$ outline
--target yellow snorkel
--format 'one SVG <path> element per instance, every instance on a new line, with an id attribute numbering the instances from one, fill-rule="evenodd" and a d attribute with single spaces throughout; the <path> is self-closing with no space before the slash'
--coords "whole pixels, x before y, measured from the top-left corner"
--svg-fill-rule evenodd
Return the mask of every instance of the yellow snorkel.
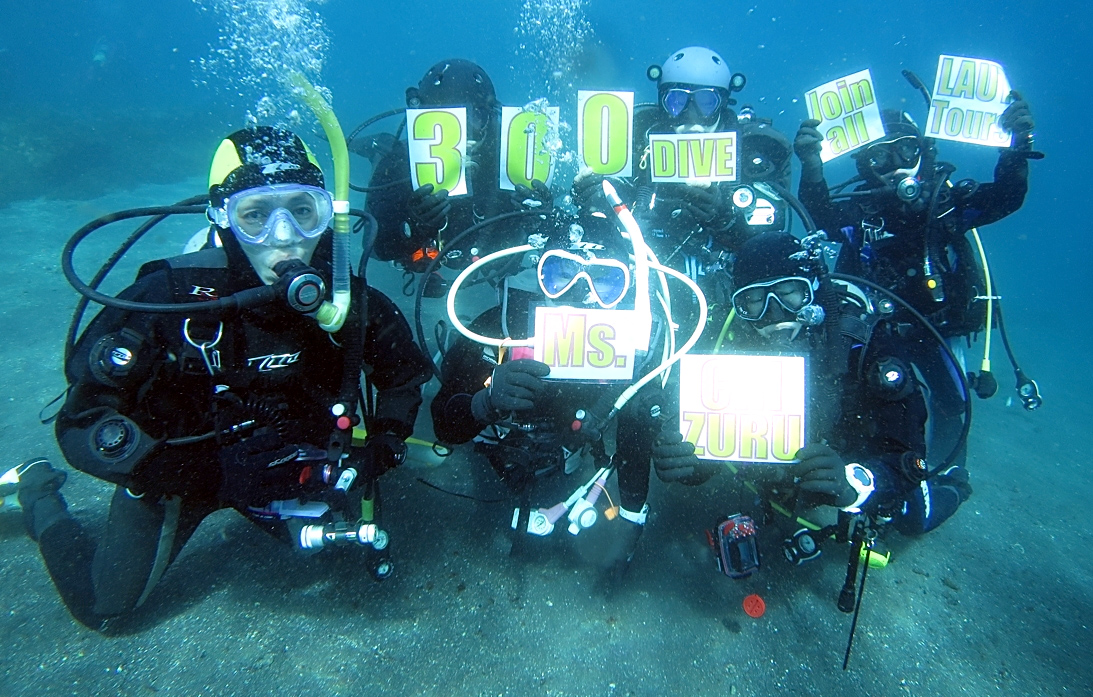
<path id="1" fill-rule="evenodd" d="M 342 326 L 348 314 L 351 302 L 349 248 L 350 223 L 349 218 L 349 163 L 348 150 L 342 129 L 331 107 L 301 73 L 293 72 L 290 76 L 291 83 L 319 121 L 330 144 L 334 164 L 333 237 L 333 301 L 323 303 L 315 315 L 321 328 L 330 333 L 337 332 Z"/>

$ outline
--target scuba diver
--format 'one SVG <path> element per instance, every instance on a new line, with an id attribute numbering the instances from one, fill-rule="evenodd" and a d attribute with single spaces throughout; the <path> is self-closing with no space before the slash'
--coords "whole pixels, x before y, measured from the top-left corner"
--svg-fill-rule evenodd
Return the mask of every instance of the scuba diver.
<path id="1" fill-rule="evenodd" d="M 553 209 L 553 196 L 544 182 L 534 181 L 531 188 L 519 187 L 513 192 L 500 189 L 499 176 L 500 122 L 501 106 L 490 78 L 480 66 L 464 59 L 449 59 L 432 66 L 416 86 L 406 89 L 407 106 L 411 108 L 466 106 L 468 119 L 467 166 L 469 194 L 452 198 L 446 190 L 434 191 L 431 183 L 414 190 L 410 185 L 408 148 L 404 141 L 396 142 L 376 166 L 368 189 L 366 208 L 377 220 L 378 230 L 374 251 L 378 260 L 395 262 L 409 274 L 421 273 L 439 253 L 447 267 L 463 268 L 477 257 L 525 239 L 536 225 L 520 221 L 507 225 L 491 225 L 478 235 L 465 238 L 455 249 L 446 247 L 446 241 L 477 223 L 504 213 L 532 208 L 547 214 Z M 446 280 L 437 272 L 425 279 L 425 297 L 441 297 L 447 288 Z"/>
<path id="2" fill-rule="evenodd" d="M 460 328 L 454 313 L 455 298 L 462 276 L 451 287 L 448 313 L 463 335 L 447 351 L 442 365 L 441 388 L 430 406 L 438 442 L 455 445 L 471 441 L 520 501 L 513 522 L 515 550 L 525 535 L 548 536 L 566 515 L 574 536 L 597 522 L 595 504 L 612 473 L 617 474 L 618 498 L 603 515 L 610 521 L 600 527 L 599 566 L 609 584 L 619 581 L 628 568 L 647 520 L 651 447 L 661 427 L 664 393 L 655 379 L 693 345 L 699 332 L 677 346 L 666 337 L 674 329 L 670 317 L 652 317 L 648 305 L 650 269 L 676 277 L 695 293 L 701 293 L 685 276 L 653 262 L 633 218 L 612 190 L 609 200 L 616 209 L 633 248 L 634 268 L 612 222 L 588 215 L 550 239 L 490 255 L 524 255 L 523 269 L 505 278 L 498 288 L 500 304 L 481 313 L 467 328 Z M 549 364 L 532 359 L 530 321 L 537 305 L 629 311 L 648 338 L 648 350 L 638 349 L 631 382 L 551 380 Z M 560 504 L 532 509 L 543 497 L 548 475 L 573 475 L 590 466 L 596 473 Z M 602 438 L 616 415 L 615 450 L 609 454 Z"/>
<path id="3" fill-rule="evenodd" d="M 878 299 L 885 297 L 880 286 L 859 287 L 845 277 L 833 278 L 824 273 L 825 244 L 821 233 L 799 241 L 789 233 L 767 232 L 743 243 L 733 270 L 738 286 L 732 297 L 737 318 L 732 349 L 742 352 L 806 354 L 807 444 L 794 455 L 797 465 L 787 466 L 756 464 L 737 472 L 761 500 L 757 520 L 773 520 L 775 510 L 799 521 L 802 510 L 827 505 L 851 514 L 864 514 L 876 524 L 889 523 L 905 535 L 918 535 L 934 529 L 954 514 L 972 492 L 965 468 L 946 462 L 929 471 L 924 459 L 926 411 L 922 387 L 910 366 L 906 342 Z M 661 481 L 696 486 L 712 478 L 725 465 L 698 459 L 694 445 L 684 440 L 673 422 L 658 435 L 653 451 L 654 467 Z M 791 561 L 800 562 L 819 556 L 818 547 L 805 554 L 797 547 Z M 729 576 L 734 564 L 722 557 L 723 570 Z M 743 507 L 756 499 L 741 491 Z M 737 571 L 741 577 L 759 568 L 756 555 L 754 568 Z M 833 529 L 809 539 L 819 544 Z M 800 539 L 804 530 L 786 542 Z"/>
<path id="4" fill-rule="evenodd" d="M 378 559 L 387 560 L 387 535 L 377 526 L 378 476 L 402 462 L 430 372 L 402 315 L 388 298 L 351 274 L 336 234 L 348 238 L 347 201 L 332 198 L 314 156 L 293 132 L 261 125 L 233 133 L 220 143 L 210 169 L 207 216 L 209 244 L 205 250 L 144 264 L 135 281 L 94 318 L 66 355 L 67 396 L 55 422 L 56 438 L 65 457 L 74 468 L 115 484 L 105 529 L 98 541 L 70 512 L 60 490 L 68 475 L 41 458 L 17 467 L 19 501 L 29 536 L 37 542 L 49 573 L 73 617 L 94 630 L 140 606 L 204 518 L 221 508 L 232 507 L 268 533 L 309 550 L 350 542 L 372 546 Z M 344 279 L 352 296 L 344 317 L 329 319 L 326 287 L 332 277 L 335 298 Z M 376 401 L 361 420 L 357 411 L 363 368 Z M 362 448 L 350 448 L 350 435 L 359 423 L 367 430 Z M 391 565 L 384 560 L 372 570 L 379 577 L 390 573 Z"/>
<path id="5" fill-rule="evenodd" d="M 1042 157 L 1033 147 L 1034 121 L 1028 104 L 1014 91 L 1013 100 L 1000 118 L 999 125 L 1013 136 L 1011 147 L 1001 149 L 993 182 L 980 184 L 968 178 L 951 185 L 949 180 L 957 167 L 938 160 L 936 148 L 905 111 L 882 110 L 885 137 L 852 153 L 859 176 L 830 190 L 825 180 L 820 152 L 822 138 L 815 120 L 803 121 L 793 145 L 802 167 L 799 197 L 819 228 L 827 231 L 832 241 L 843 243 L 836 270 L 867 278 L 895 292 L 929 320 L 949 340 L 962 364 L 954 367 L 915 323 L 910 325 L 921 348 L 910 357 L 930 385 L 930 456 L 954 442 L 965 397 L 959 373 L 969 374 L 969 382 L 980 397 L 992 397 L 998 385 L 989 372 L 989 356 L 985 356 L 981 373 L 970 373 L 963 364 L 963 351 L 956 339 L 984 331 L 989 306 L 997 302 L 997 290 L 987 297 L 991 283 L 966 234 L 978 227 L 1001 219 L 1020 209 L 1028 188 L 1028 160 Z M 1021 390 L 1036 384 L 1025 378 L 1011 356 L 1025 408 L 1040 406 L 1038 393 L 1032 402 Z M 842 193 L 847 186 L 860 182 L 853 191 Z M 905 73 L 914 84 L 918 78 Z"/>
<path id="6" fill-rule="evenodd" d="M 634 150 L 638 162 L 635 176 L 623 187 L 650 246 L 663 263 L 684 271 L 701 286 L 711 304 L 711 322 L 727 312 L 731 281 L 725 272 L 731 265 L 731 256 L 747 238 L 766 230 L 789 230 L 789 209 L 785 196 L 791 181 L 790 141 L 746 105 L 737 114 L 733 94 L 744 88 L 747 79 L 740 73 L 732 73 L 723 57 L 708 48 L 692 46 L 675 51 L 660 65 L 650 66 L 646 75 L 657 83 L 658 103 L 635 111 Z M 738 177 L 733 182 L 657 183 L 650 182 L 652 167 L 649 134 L 715 133 L 735 131 L 738 135 Z M 596 200 L 599 177 L 585 172 L 574 179 L 574 202 L 585 207 Z"/>

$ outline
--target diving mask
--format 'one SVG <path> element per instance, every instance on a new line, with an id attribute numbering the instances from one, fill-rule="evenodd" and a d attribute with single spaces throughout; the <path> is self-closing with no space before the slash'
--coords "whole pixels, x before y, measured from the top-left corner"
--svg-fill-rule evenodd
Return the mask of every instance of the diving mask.
<path id="1" fill-rule="evenodd" d="M 763 318 L 769 308 L 772 299 L 794 317 L 813 303 L 816 283 L 802 277 L 785 277 L 751 284 L 737 290 L 732 297 L 732 303 L 738 317 L 747 321 L 757 321 Z"/>
<path id="2" fill-rule="evenodd" d="M 318 237 L 326 231 L 333 216 L 332 194 L 322 188 L 299 184 L 276 184 L 247 189 L 228 196 L 222 207 L 209 209 L 208 214 L 211 221 L 221 228 L 230 228 L 240 242 L 247 244 L 263 244 L 275 237 L 279 226 L 287 226 L 302 238 L 311 239 Z"/>
<path id="3" fill-rule="evenodd" d="M 626 294 L 630 285 L 630 271 L 626 265 L 616 259 L 587 259 L 570 252 L 556 249 L 545 252 L 540 259 L 538 266 L 538 276 L 540 287 L 548 298 L 554 299 L 569 291 L 583 277 L 593 299 L 603 308 L 610 309 L 619 303 Z"/>
<path id="4" fill-rule="evenodd" d="M 709 87 L 693 89 L 677 88 L 666 89 L 661 98 L 661 104 L 668 114 L 673 117 L 679 117 L 685 110 L 689 103 L 693 102 L 701 115 L 707 118 L 716 113 L 721 104 L 721 95 L 716 88 Z"/>
<path id="5" fill-rule="evenodd" d="M 869 167 L 877 175 L 889 174 L 898 171 L 906 171 L 912 174 L 916 174 L 921 157 L 921 149 L 919 138 L 913 135 L 906 135 L 891 140 L 878 142 L 866 147 L 857 157 Z"/>

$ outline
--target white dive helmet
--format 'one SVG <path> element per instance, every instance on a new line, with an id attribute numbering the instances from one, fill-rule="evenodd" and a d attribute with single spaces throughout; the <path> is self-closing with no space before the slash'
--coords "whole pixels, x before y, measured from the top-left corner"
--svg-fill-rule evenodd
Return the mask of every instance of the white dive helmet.
<path id="1" fill-rule="evenodd" d="M 658 84 L 677 83 L 720 88 L 731 92 L 732 74 L 725 60 L 716 52 L 704 47 L 693 46 L 680 49 L 671 53 L 661 66 Z"/>

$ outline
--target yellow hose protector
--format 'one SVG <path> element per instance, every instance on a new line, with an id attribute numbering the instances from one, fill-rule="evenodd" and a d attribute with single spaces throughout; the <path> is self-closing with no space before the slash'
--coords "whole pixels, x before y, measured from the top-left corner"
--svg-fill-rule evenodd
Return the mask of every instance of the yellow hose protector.
<path id="1" fill-rule="evenodd" d="M 349 162 L 348 151 L 343 131 L 331 107 L 308 80 L 300 72 L 293 72 L 290 76 L 291 85 L 297 89 L 300 97 L 318 119 L 330 144 L 334 167 L 334 199 L 333 203 L 334 257 L 333 302 L 324 302 L 315 315 L 321 328 L 331 334 L 340 330 L 348 314 L 351 302 L 348 250 L 350 229 L 349 212 Z"/>

